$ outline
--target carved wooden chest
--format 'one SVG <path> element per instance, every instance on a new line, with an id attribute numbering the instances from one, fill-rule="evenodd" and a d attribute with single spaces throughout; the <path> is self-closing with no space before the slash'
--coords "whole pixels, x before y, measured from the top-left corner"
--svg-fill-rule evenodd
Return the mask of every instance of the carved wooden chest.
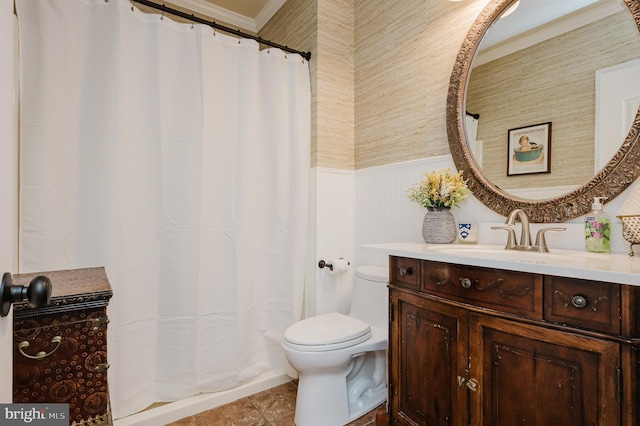
<path id="1" fill-rule="evenodd" d="M 107 358 L 107 329 L 108 319 L 106 309 L 112 293 L 104 268 L 93 268 L 14 275 L 14 284 L 27 285 L 37 275 L 47 275 L 52 281 L 52 293 L 50 303 L 45 307 L 31 308 L 26 301 L 14 305 L 13 374 L 13 402 L 18 403 L 69 403 L 70 425 L 111 425 L 107 372 L 109 365 Z"/>

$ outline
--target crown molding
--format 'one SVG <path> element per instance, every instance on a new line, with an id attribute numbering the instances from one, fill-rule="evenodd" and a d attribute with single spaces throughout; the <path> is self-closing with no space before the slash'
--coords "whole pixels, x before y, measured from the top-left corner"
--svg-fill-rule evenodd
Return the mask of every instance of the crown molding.
<path id="1" fill-rule="evenodd" d="M 245 16 L 213 4 L 203 0 L 170 0 L 173 4 L 203 15 L 213 20 L 218 20 L 225 24 L 237 27 L 242 30 L 257 34 L 262 28 L 284 4 L 287 0 L 270 0 L 260 12 L 255 19 Z"/>
<path id="2" fill-rule="evenodd" d="M 576 13 L 557 20 L 527 32 L 494 46 L 478 52 L 477 56 L 473 62 L 473 66 L 478 66 L 507 55 L 578 28 L 587 24 L 592 23 L 622 10 L 624 6 L 617 2 L 610 2 L 606 3 L 598 2 L 593 6 L 585 8 Z"/>
<path id="3" fill-rule="evenodd" d="M 226 24 L 237 27 L 240 29 L 252 32 L 257 33 L 256 25 L 254 20 L 250 18 L 213 4 L 207 2 L 203 0 L 172 0 L 171 2 L 176 5 L 187 9 L 190 11 L 204 15 L 214 21 L 221 21 L 222 25 Z"/>
<path id="4" fill-rule="evenodd" d="M 256 32 L 261 30 L 267 23 L 276 13 L 284 4 L 287 0 L 270 0 L 255 18 L 255 23 L 257 30 Z"/>

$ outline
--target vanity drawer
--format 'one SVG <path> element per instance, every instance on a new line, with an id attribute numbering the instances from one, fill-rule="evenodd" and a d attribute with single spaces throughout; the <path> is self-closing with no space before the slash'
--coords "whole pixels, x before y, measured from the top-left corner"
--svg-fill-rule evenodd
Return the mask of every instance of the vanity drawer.
<path id="1" fill-rule="evenodd" d="M 542 277 L 536 274 L 496 269 L 451 264 L 429 261 L 422 261 L 421 266 L 422 286 L 421 291 L 453 300 L 485 308 L 493 309 L 533 319 L 542 319 Z"/>
<path id="2" fill-rule="evenodd" d="M 620 333 L 620 286 L 616 284 L 571 278 L 544 276 L 544 319 L 548 321 L 588 329 L 616 334 Z"/>
<path id="3" fill-rule="evenodd" d="M 419 282 L 420 276 L 420 260 L 400 257 L 392 257 L 390 259 L 390 284 L 417 291 L 421 290 Z"/>

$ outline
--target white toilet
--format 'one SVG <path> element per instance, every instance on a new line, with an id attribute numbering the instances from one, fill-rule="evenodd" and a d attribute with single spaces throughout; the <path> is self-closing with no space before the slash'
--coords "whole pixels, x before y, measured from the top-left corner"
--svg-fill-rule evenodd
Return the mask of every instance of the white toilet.
<path id="1" fill-rule="evenodd" d="M 388 343 L 388 268 L 369 266 L 360 266 L 356 270 L 349 314 L 331 313 L 308 318 L 291 325 L 284 333 L 283 348 L 289 362 L 299 373 L 295 420 L 296 426 L 338 426 L 347 424 L 370 411 L 387 399 L 386 354 Z"/>

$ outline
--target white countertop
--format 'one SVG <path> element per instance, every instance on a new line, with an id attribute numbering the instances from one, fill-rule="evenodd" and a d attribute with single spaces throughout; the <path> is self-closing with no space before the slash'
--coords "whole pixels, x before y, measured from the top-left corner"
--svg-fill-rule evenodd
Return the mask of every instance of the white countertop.
<path id="1" fill-rule="evenodd" d="M 630 256 L 625 253 L 614 253 L 610 254 L 592 253 L 581 251 L 549 248 L 550 253 L 543 253 L 509 250 L 505 250 L 503 245 L 437 244 L 413 243 L 402 243 L 374 244 L 361 246 L 361 250 L 389 255 L 467 265 L 577 278 L 631 285 L 640 286 L 640 256 Z"/>

